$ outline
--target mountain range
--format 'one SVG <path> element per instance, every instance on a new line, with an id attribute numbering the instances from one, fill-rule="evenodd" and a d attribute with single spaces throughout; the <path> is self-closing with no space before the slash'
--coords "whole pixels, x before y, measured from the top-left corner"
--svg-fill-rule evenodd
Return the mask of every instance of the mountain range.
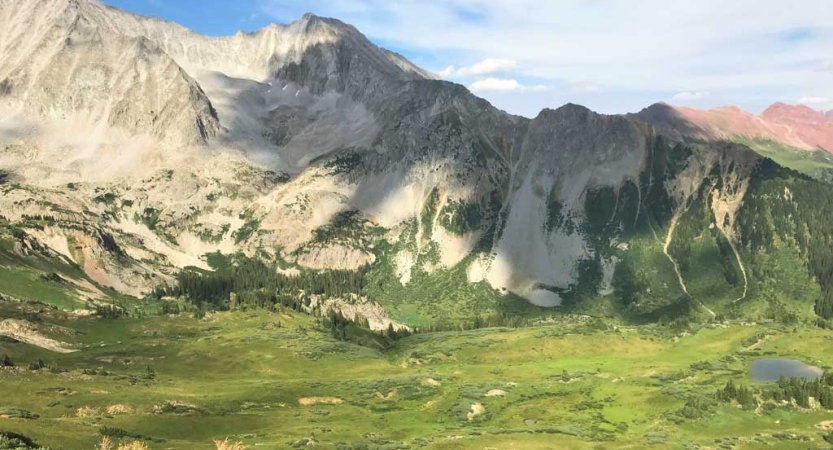
<path id="1" fill-rule="evenodd" d="M 728 315 L 767 318 L 833 316 L 833 228 L 829 225 L 833 212 L 833 113 L 777 103 L 758 116 L 730 106 L 706 111 L 658 103 L 632 115 L 603 115 L 574 104 L 544 110 L 532 119 L 504 113 L 458 84 L 451 83 L 376 45 L 349 24 L 309 14 L 292 23 L 227 37 L 205 37 L 171 22 L 132 14 L 89 0 L 0 0 L 0 261 L 41 261 L 31 278 L 57 273 L 69 309 L 105 302 L 113 293 L 140 298 L 174 282 L 183 271 L 207 272 L 216 268 L 210 255 L 242 255 L 270 262 L 280 274 L 295 276 L 312 271 L 364 271 L 367 280 L 361 293 L 403 323 L 544 307 L 641 319 Z M 0 293 L 26 300 L 31 296 L 0 283 Z"/>

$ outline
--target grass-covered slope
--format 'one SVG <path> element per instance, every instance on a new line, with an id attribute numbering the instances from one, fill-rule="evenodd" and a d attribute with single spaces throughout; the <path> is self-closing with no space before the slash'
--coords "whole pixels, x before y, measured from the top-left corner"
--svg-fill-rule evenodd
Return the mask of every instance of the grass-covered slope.
<path id="1" fill-rule="evenodd" d="M 625 185 L 617 192 L 588 194 L 585 209 L 585 223 L 580 227 L 599 254 L 616 256 L 618 261 L 613 281 L 612 309 L 631 319 L 650 320 L 690 316 L 706 319 L 723 316 L 792 321 L 833 316 L 829 291 L 833 278 L 833 257 L 830 252 L 833 229 L 833 191 L 829 184 L 784 167 L 769 159 L 750 157 L 748 147 L 731 145 L 716 148 L 671 146 L 657 138 L 652 142 L 647 164 L 638 186 Z M 570 303 L 597 304 L 592 288 Z M 707 161 L 701 178 L 692 178 L 692 167 L 699 161 Z M 681 193 L 681 180 L 688 183 L 688 194 Z M 603 205 L 616 205 L 612 213 Z M 608 215 L 593 213 L 600 208 Z M 742 170 L 743 160 L 749 166 Z"/>
<path id="2" fill-rule="evenodd" d="M 763 156 L 771 159 L 780 165 L 828 182 L 833 180 L 833 156 L 829 151 L 822 149 L 812 151 L 797 149 L 775 141 L 760 139 L 752 139 L 737 135 L 733 140 L 747 146 Z"/>
<path id="3" fill-rule="evenodd" d="M 748 253 L 755 277 L 764 289 L 759 295 L 788 305 L 793 304 L 806 311 L 811 308 L 824 319 L 833 318 L 833 249 L 830 244 L 833 237 L 833 227 L 830 222 L 833 217 L 833 192 L 830 185 L 778 166 L 770 161 L 763 161 L 753 179 L 744 206 L 739 213 L 738 222 L 743 247 Z M 799 271 L 791 272 L 799 267 L 807 268 L 803 275 Z"/>
<path id="4" fill-rule="evenodd" d="M 549 448 L 708 448 L 717 443 L 745 448 L 805 449 L 809 443 L 820 444 L 829 412 L 763 402 L 747 411 L 714 396 L 728 382 L 752 387 L 756 397 L 774 389 L 774 384 L 751 383 L 746 373 L 752 360 L 765 356 L 795 357 L 823 367 L 832 364 L 826 349 L 826 332 L 815 328 L 733 324 L 692 330 L 682 334 L 654 326 L 613 328 L 592 320 L 570 317 L 524 329 L 497 328 L 415 335 L 398 341 L 393 348 L 383 352 L 338 341 L 310 317 L 288 310 L 217 313 L 198 320 L 186 315 L 123 319 L 69 318 L 57 312 L 22 311 L 3 303 L 3 315 L 41 319 L 39 327 L 60 326 L 63 339 L 81 351 L 62 355 L 7 341 L 0 342 L 0 355 L 7 354 L 15 367 L 0 368 L 0 387 L 4 393 L 1 408 L 23 418 L 0 419 L 0 431 L 17 432 L 54 449 L 92 449 L 103 434 L 145 441 L 151 449 L 212 449 L 215 438 L 242 441 L 251 448 L 299 448 L 313 442 L 321 449 L 478 449 L 486 447 Z"/>

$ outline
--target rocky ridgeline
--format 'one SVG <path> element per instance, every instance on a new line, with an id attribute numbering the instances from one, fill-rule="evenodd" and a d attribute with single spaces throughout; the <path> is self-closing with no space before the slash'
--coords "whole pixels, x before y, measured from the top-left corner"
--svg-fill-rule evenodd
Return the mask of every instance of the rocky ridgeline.
<path id="1" fill-rule="evenodd" d="M 337 20 L 306 15 L 294 23 L 227 37 L 204 37 L 173 23 L 127 13 L 91 0 L 0 0 L 0 92 L 7 124 L 0 127 L 0 168 L 17 181 L 1 185 L 0 208 L 32 236 L 79 265 L 97 282 L 139 296 L 186 266 L 208 267 L 202 256 L 210 252 L 259 254 L 308 268 L 355 268 L 376 261 L 375 244 L 382 239 L 396 246 L 390 262 L 403 284 L 415 273 L 430 272 L 464 263 L 469 282 L 485 281 L 499 291 L 515 293 L 543 306 L 555 306 L 582 281 L 583 267 L 590 263 L 600 292 L 609 295 L 616 268 L 636 231 L 658 234 L 673 262 L 673 225 L 695 201 L 705 201 L 713 222 L 734 245 L 740 239 L 734 224 L 751 176 L 761 158 L 751 150 L 721 142 L 731 133 L 718 131 L 666 105 L 657 105 L 633 116 L 603 116 L 575 104 L 542 111 L 534 120 L 506 114 L 457 84 L 442 81 L 398 55 L 375 46 L 356 29 Z M 33 216 L 40 216 L 38 230 L 31 229 Z M 676 144 L 698 138 L 683 149 Z"/>

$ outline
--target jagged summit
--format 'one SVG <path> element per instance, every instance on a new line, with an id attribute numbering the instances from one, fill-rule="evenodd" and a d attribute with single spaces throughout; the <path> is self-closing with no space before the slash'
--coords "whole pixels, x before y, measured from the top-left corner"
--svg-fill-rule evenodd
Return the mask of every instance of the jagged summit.
<path id="1" fill-rule="evenodd" d="M 307 12 L 297 21 L 306 25 L 309 32 L 311 27 L 320 26 L 327 26 L 358 32 L 353 26 L 345 23 L 338 19 L 334 18 L 323 17 L 311 12 Z"/>
<path id="2" fill-rule="evenodd" d="M 31 239 L 80 265 L 99 283 L 139 296 L 188 267 L 210 268 L 202 257 L 208 253 L 243 253 L 289 263 L 286 270 L 358 269 L 385 257 L 382 295 L 458 267 L 458 283 L 482 282 L 504 295 L 513 294 L 548 308 L 584 295 L 611 296 L 619 264 L 677 275 L 639 283 L 641 299 L 627 307 L 650 313 L 687 294 L 685 267 L 676 267 L 691 236 L 675 238 L 674 227 L 694 204 L 704 221 L 685 225 L 686 234 L 700 227 L 714 249 L 725 238 L 740 246 L 742 233 L 736 226 L 752 171 L 763 159 L 744 146 L 751 140 L 773 140 L 801 151 L 817 149 L 813 136 L 830 136 L 821 120 L 817 135 L 803 133 L 804 114 L 783 114 L 768 118 L 725 107 L 707 111 L 656 104 L 635 115 L 602 115 L 574 103 L 542 111 L 533 119 L 506 114 L 458 84 L 440 80 L 395 53 L 379 48 L 352 25 L 310 14 L 286 25 L 273 24 L 254 32 L 221 37 L 204 36 L 169 21 L 136 15 L 89 0 L 0 0 L 0 183 L 11 176 L 21 187 L 0 196 L 2 214 L 32 233 Z M 662 251 L 643 260 L 627 246 L 649 235 Z M 746 291 L 736 273 L 730 284 L 713 289 L 728 299 Z M 742 258 L 735 248 L 722 246 L 725 271 Z M 58 215 L 54 223 L 26 228 L 25 218 Z M 721 273 L 709 273 L 705 280 L 721 279 Z"/>
<path id="3" fill-rule="evenodd" d="M 287 25 L 271 25 L 253 33 L 239 33 L 229 37 L 211 37 L 198 34 L 172 22 L 122 11 L 93 0 L 4 0 L 0 5 L 0 23 L 2 30 L 0 84 L 6 96 L 24 102 L 30 111 L 62 117 L 78 113 L 91 113 L 96 117 L 107 117 L 110 124 L 186 145 L 206 142 L 228 130 L 253 135 L 250 139 L 273 132 L 259 132 L 253 122 L 262 120 L 266 103 L 274 103 L 277 99 L 262 98 L 263 105 L 242 104 L 235 99 L 222 100 L 218 97 L 229 95 L 226 76 L 260 83 L 278 78 L 305 88 L 317 96 L 329 91 L 347 95 L 364 103 L 389 95 L 399 82 L 433 77 L 401 56 L 379 48 L 353 27 L 340 21 L 309 14 Z M 130 74 L 118 75 L 119 71 L 131 71 L 130 62 L 118 56 L 142 52 L 147 56 L 136 56 L 135 61 L 148 61 L 156 67 L 138 71 L 143 83 L 163 80 L 160 73 L 148 78 L 143 74 L 166 69 L 168 81 L 152 88 L 133 89 Z M 69 67 L 81 66 L 62 87 L 57 73 L 43 72 L 62 56 L 72 54 L 82 62 Z M 124 97 L 149 89 L 155 91 L 156 104 L 141 106 L 148 100 Z M 212 91 L 217 101 L 230 107 L 219 117 L 204 90 Z M 174 120 L 160 116 L 160 111 L 181 116 Z M 98 86 L 106 85 L 113 95 L 104 95 Z M 49 95 L 61 95 L 60 99 L 47 100 Z M 116 45 L 123 46 L 123 51 L 114 51 Z M 170 87 L 171 92 L 166 94 L 163 86 Z M 246 90 L 258 90 L 254 84 Z M 225 140 L 239 140 L 233 135 Z"/>
<path id="4" fill-rule="evenodd" d="M 67 118 L 81 114 L 133 133 L 149 134 L 165 141 L 170 145 L 189 145 L 205 143 L 219 132 L 219 123 L 211 103 L 198 84 L 185 72 L 154 42 L 144 36 L 125 36 L 104 25 L 94 11 L 100 4 L 87 0 L 32 0 L 20 2 L 6 2 L 1 5 L 3 44 L 0 50 L 0 80 L 6 100 L 20 105 L 31 113 L 54 118 Z"/>

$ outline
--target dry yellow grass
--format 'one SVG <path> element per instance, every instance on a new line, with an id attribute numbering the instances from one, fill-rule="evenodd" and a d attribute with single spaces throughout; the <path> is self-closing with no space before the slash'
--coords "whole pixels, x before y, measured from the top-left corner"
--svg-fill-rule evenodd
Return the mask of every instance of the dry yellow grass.
<path id="1" fill-rule="evenodd" d="M 484 405 L 480 403 L 476 403 L 471 405 L 471 411 L 467 413 L 467 417 L 469 421 L 473 421 L 476 417 L 485 413 L 486 409 Z"/>
<path id="2" fill-rule="evenodd" d="M 241 442 L 232 442 L 227 439 L 221 441 L 219 440 L 215 440 L 216 450 L 245 450 L 247 447 Z"/>
<path id="3" fill-rule="evenodd" d="M 103 436 L 96 450 L 150 450 L 149 446 L 145 443 L 140 441 L 126 441 L 119 443 L 117 448 L 113 442 L 108 436 Z"/>
<path id="4" fill-rule="evenodd" d="M 140 441 L 133 441 L 129 442 L 123 442 L 119 444 L 117 450 L 150 450 L 149 446 L 145 443 Z"/>
<path id="5" fill-rule="evenodd" d="M 152 450 L 145 442 L 139 441 L 126 441 L 119 443 L 117 447 L 110 437 L 104 436 L 99 443 L 96 450 Z M 238 441 L 234 442 L 225 439 L 223 440 L 215 440 L 216 450 L 246 450 L 246 447 L 243 442 Z"/>
<path id="6" fill-rule="evenodd" d="M 76 409 L 76 416 L 84 418 L 85 417 L 90 417 L 95 416 L 100 414 L 100 410 L 97 408 L 89 406 L 84 406 Z"/>
<path id="7" fill-rule="evenodd" d="M 107 407 L 106 412 L 111 415 L 130 414 L 133 412 L 133 408 L 127 405 L 121 404 L 115 404 Z"/>
<path id="8" fill-rule="evenodd" d="M 103 436 L 98 446 L 97 450 L 112 450 L 114 446 L 113 442 L 112 441 L 109 437 L 105 436 Z"/>
<path id="9" fill-rule="evenodd" d="M 422 384 L 428 386 L 433 387 L 437 387 L 443 384 L 439 381 L 432 378 L 427 378 L 429 379 L 424 380 Z"/>
<path id="10" fill-rule="evenodd" d="M 387 395 L 385 395 L 378 391 L 375 393 L 376 397 L 382 400 L 392 400 L 396 398 L 398 394 L 397 390 L 393 389 L 395 390 L 390 391 Z"/>
<path id="11" fill-rule="evenodd" d="M 335 405 L 343 403 L 343 400 L 335 397 L 307 397 L 299 399 L 299 404 L 303 406 L 309 406 L 318 404 L 322 404 Z"/>

